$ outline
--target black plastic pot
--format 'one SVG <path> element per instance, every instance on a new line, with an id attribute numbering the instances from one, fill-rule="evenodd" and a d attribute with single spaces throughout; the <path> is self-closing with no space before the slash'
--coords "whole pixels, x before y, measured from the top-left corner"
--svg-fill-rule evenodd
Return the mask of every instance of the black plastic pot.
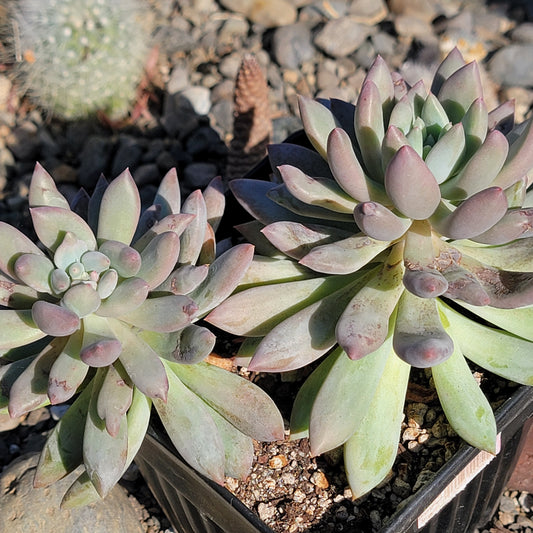
<path id="1" fill-rule="evenodd" d="M 496 411 L 496 418 L 501 436 L 501 449 L 495 457 L 465 444 L 439 471 L 434 479 L 413 495 L 403 508 L 394 514 L 389 523 L 381 529 L 381 533 L 408 533 L 415 532 L 432 533 L 471 532 L 477 525 L 482 526 L 488 522 L 493 514 L 523 446 L 522 435 L 525 422 L 533 415 L 533 387 L 522 386 Z M 135 460 L 149 486 L 177 533 L 272 533 L 271 529 L 237 499 L 233 494 L 197 473 L 181 459 L 166 436 L 158 434 L 151 428 Z"/>

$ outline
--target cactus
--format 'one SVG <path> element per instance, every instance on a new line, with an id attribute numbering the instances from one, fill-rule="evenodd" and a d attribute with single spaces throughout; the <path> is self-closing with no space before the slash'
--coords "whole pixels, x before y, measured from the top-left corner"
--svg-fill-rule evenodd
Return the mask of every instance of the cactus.
<path id="1" fill-rule="evenodd" d="M 109 183 L 102 176 L 91 198 L 82 191 L 70 205 L 59 191 L 50 175 L 37 163 L 30 185 L 29 198 L 31 217 L 41 245 L 37 246 L 16 228 L 0 222 L 0 327 L 2 362 L 0 369 L 0 407 L 16 418 L 42 405 L 73 402 L 47 441 L 36 472 L 35 486 L 47 486 L 83 464 L 84 470 L 65 495 L 63 505 L 67 507 L 87 503 L 107 494 L 132 461 L 146 433 L 152 403 L 176 448 L 193 467 L 222 484 L 225 472 L 239 478 L 248 474 L 253 456 L 252 438 L 270 440 L 283 438 L 283 420 L 274 404 L 265 393 L 245 379 L 203 361 L 214 347 L 215 334 L 197 322 L 235 289 L 252 259 L 253 245 L 237 245 L 217 257 L 214 233 L 225 207 L 220 178 L 215 178 L 203 193 L 197 189 L 181 205 L 179 184 L 175 170 L 169 171 L 160 184 L 152 206 L 141 213 L 139 192 L 128 170 Z"/>
<path id="2" fill-rule="evenodd" d="M 11 15 L 18 40 L 17 46 L 22 56 L 17 69 L 21 83 L 31 98 L 42 107 L 56 115 L 68 119 L 81 118 L 102 110 L 112 119 L 123 118 L 136 96 L 136 89 L 142 77 L 151 32 L 146 26 L 146 8 L 141 0 L 121 0 L 110 2 L 99 0 L 84 1 L 80 0 L 21 0 L 12 4 Z"/>
<path id="3" fill-rule="evenodd" d="M 533 346 L 533 253 L 531 177 L 533 166 L 533 133 L 531 120 L 513 127 L 507 135 L 501 131 L 513 120 L 514 104 L 507 102 L 488 113 L 476 62 L 466 64 L 456 48 L 442 61 L 429 90 L 420 82 L 410 87 L 378 57 L 366 76 L 356 106 L 337 100 L 299 99 L 303 127 L 314 150 L 291 144 L 272 145 L 268 152 L 273 171 L 271 180 L 235 179 L 230 186 L 235 196 L 255 219 L 238 227 L 259 253 L 242 282 L 241 289 L 209 314 L 207 321 L 222 329 L 247 337 L 240 352 L 251 370 L 274 372 L 297 369 L 326 356 L 302 387 L 296 399 L 291 420 L 292 438 L 308 436 L 314 456 L 344 444 L 345 466 L 353 494 L 360 497 L 384 479 L 395 458 L 410 367 L 430 368 L 442 406 L 454 430 L 470 444 L 496 453 L 496 426 L 492 410 L 471 374 L 465 356 L 488 371 L 520 383 L 533 385 L 533 366 L 529 354 Z"/>

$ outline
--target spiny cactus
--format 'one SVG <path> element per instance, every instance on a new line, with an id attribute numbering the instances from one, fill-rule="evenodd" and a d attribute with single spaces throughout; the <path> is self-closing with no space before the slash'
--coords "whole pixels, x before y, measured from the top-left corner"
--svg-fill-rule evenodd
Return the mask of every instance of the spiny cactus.
<path id="1" fill-rule="evenodd" d="M 111 118 L 120 118 L 125 115 L 136 94 L 136 88 L 141 79 L 151 31 L 146 26 L 146 7 L 141 0 L 119 0 L 111 2 L 103 0 L 21 0 L 12 3 L 11 14 L 12 24 L 16 31 L 17 46 L 22 56 L 17 64 L 19 77 L 25 90 L 40 106 L 58 116 L 70 119 L 83 117 L 102 110 Z"/>
<path id="2" fill-rule="evenodd" d="M 291 144 L 274 145 L 268 150 L 274 175 L 270 181 L 235 179 L 230 186 L 237 199 L 257 220 L 240 226 L 241 231 L 265 257 L 256 257 L 238 292 L 206 317 L 209 322 L 235 334 L 247 336 L 241 354 L 252 356 L 248 368 L 258 371 L 286 371 L 302 367 L 328 354 L 299 391 L 291 421 L 292 438 L 309 436 L 312 454 L 319 454 L 345 443 L 345 467 L 355 497 L 369 491 L 386 475 L 395 458 L 410 365 L 430 369 L 445 413 L 454 429 L 471 444 L 495 453 L 496 427 L 492 410 L 471 374 L 464 356 L 490 371 L 520 383 L 533 384 L 533 253 L 531 173 L 533 166 L 533 134 L 531 120 L 513 127 L 513 104 L 508 102 L 488 113 L 476 63 L 466 64 L 456 49 L 441 63 L 429 91 L 421 81 L 410 87 L 378 57 L 367 74 L 356 106 L 338 100 L 322 101 L 300 98 L 300 109 L 305 132 L 315 151 Z M 493 325 L 481 325 L 466 316 L 473 313 Z"/>
<path id="3" fill-rule="evenodd" d="M 248 475 L 253 455 L 252 438 L 270 440 L 283 438 L 283 421 L 273 402 L 259 388 L 239 376 L 203 362 L 215 344 L 213 332 L 196 322 L 233 292 L 253 257 L 253 245 L 241 244 L 216 257 L 214 232 L 225 207 L 220 178 L 214 179 L 204 192 L 194 191 L 181 206 L 179 183 L 174 169 L 161 182 L 152 205 L 141 214 L 139 191 L 127 170 L 108 184 L 102 176 L 90 198 L 82 191 L 71 207 L 56 187 L 51 176 L 37 164 L 30 187 L 28 204 L 40 247 L 15 228 L 0 222 L 0 302 L 11 309 L 0 309 L 0 405 L 14 418 L 46 404 L 74 401 L 49 438 L 42 453 L 35 477 L 35 486 L 47 486 L 83 464 L 85 469 L 64 497 L 64 506 L 78 505 L 106 495 L 132 461 L 145 435 L 152 403 L 176 448 L 193 467 L 222 484 L 225 472 L 238 478 Z"/>

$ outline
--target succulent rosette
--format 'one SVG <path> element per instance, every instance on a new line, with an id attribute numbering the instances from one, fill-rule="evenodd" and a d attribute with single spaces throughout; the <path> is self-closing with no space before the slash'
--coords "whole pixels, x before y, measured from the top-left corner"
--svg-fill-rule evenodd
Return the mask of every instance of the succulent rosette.
<path id="1" fill-rule="evenodd" d="M 348 478 L 355 497 L 364 494 L 384 478 L 395 460 L 410 367 L 431 368 L 432 378 L 450 424 L 468 443 L 496 453 L 496 425 L 490 405 L 474 379 L 464 356 L 494 373 L 520 383 L 533 384 L 533 232 L 533 193 L 527 192 L 533 161 L 533 132 L 530 120 L 514 126 L 514 104 L 507 102 L 488 113 L 476 62 L 467 64 L 456 49 L 442 61 L 428 90 L 421 81 L 411 87 L 378 57 L 369 70 L 355 106 L 342 101 L 300 98 L 301 119 L 312 148 L 286 143 L 270 146 L 269 155 L 273 173 L 269 180 L 239 179 L 230 183 L 234 195 L 255 220 L 238 227 L 259 252 L 237 292 L 208 315 L 208 322 L 246 338 L 241 351 L 251 370 L 273 372 L 294 370 L 326 356 L 302 387 L 295 402 L 291 423 L 292 438 L 308 436 L 312 453 L 316 455 L 343 445 Z"/>
<path id="2" fill-rule="evenodd" d="M 147 430 L 152 403 L 176 448 L 193 467 L 222 484 L 225 473 L 238 477 L 247 476 L 253 456 L 253 438 L 265 441 L 283 438 L 283 422 L 277 408 L 264 392 L 243 378 L 203 361 L 216 344 L 213 332 L 196 322 L 233 292 L 253 258 L 253 245 L 238 245 L 217 257 L 214 233 L 225 206 L 220 179 L 216 177 L 203 193 L 195 190 L 182 204 L 176 171 L 170 171 L 161 182 L 152 205 L 141 213 L 140 195 L 128 170 L 109 183 L 102 176 L 91 198 L 83 191 L 69 204 L 45 169 L 36 165 L 29 191 L 30 213 L 40 245 L 35 244 L 16 228 L 0 222 L 0 303 L 0 347 L 2 355 L 0 370 L 0 406 L 15 418 L 43 405 L 73 402 L 47 440 L 35 475 L 35 486 L 47 486 L 83 464 L 82 473 L 67 492 L 62 503 L 67 507 L 87 503 L 108 493 L 134 458 Z"/>

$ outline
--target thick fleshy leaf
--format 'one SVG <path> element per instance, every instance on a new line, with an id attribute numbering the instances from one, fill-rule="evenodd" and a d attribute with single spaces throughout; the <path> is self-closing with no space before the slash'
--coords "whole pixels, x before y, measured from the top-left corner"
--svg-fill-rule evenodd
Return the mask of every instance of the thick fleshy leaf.
<path id="1" fill-rule="evenodd" d="M 208 223 L 206 226 L 206 230 L 203 241 L 201 250 L 197 260 L 197 264 L 211 264 L 215 260 L 217 253 L 217 246 L 215 234 L 213 229 Z M 223 245 L 223 241 L 219 245 L 219 249 L 222 249 Z M 231 242 L 228 243 L 228 249 L 231 245 Z"/>
<path id="2" fill-rule="evenodd" d="M 180 251 L 180 239 L 174 232 L 166 232 L 158 235 L 145 247 L 141 253 L 141 265 L 139 270 L 136 275 L 145 281 L 151 290 L 165 281 L 175 267 Z"/>
<path id="3" fill-rule="evenodd" d="M 452 74 L 461 68 L 465 65 L 465 61 L 461 53 L 457 47 L 454 47 L 443 60 L 439 66 L 434 76 L 431 88 L 432 93 L 437 94 L 445 80 L 449 78 Z"/>
<path id="4" fill-rule="evenodd" d="M 476 245 L 469 241 L 455 241 L 452 246 L 462 253 L 472 257 L 483 263 L 502 269 L 525 272 L 529 271 L 533 271 L 533 255 L 531 252 L 533 245 L 533 237 L 518 240 L 499 246 L 482 246 Z"/>
<path id="5" fill-rule="evenodd" d="M 80 325 L 80 319 L 76 313 L 62 306 L 47 302 L 43 300 L 38 300 L 33 304 L 31 312 L 32 319 L 40 330 L 46 334 L 56 337 L 61 337 L 70 335 L 79 329 Z"/>
<path id="6" fill-rule="evenodd" d="M 427 368 L 441 363 L 451 356 L 453 349 L 453 342 L 442 326 L 436 304 L 436 300 L 419 297 L 405 290 L 399 300 L 393 338 L 393 344 L 394 350 L 398 356 L 410 365 L 420 368 Z"/>
<path id="7" fill-rule="evenodd" d="M 383 169 L 385 172 L 391 160 L 399 149 L 403 146 L 411 144 L 406 135 L 398 128 L 391 124 L 387 129 L 382 144 L 382 159 Z M 390 205 L 390 200 L 383 202 Z"/>
<path id="8" fill-rule="evenodd" d="M 125 414 L 121 418 L 118 431 L 115 436 L 111 436 L 106 429 L 105 422 L 99 417 L 97 408 L 98 398 L 102 385 L 104 372 L 102 368 L 95 378 L 93 393 L 89 405 L 88 415 L 86 419 L 83 441 L 83 460 L 87 474 L 100 496 L 105 497 L 122 476 L 127 456 L 127 420 Z"/>
<path id="9" fill-rule="evenodd" d="M 408 218 L 398 216 L 381 204 L 374 202 L 364 202 L 356 206 L 353 213 L 355 221 L 363 233 L 374 239 L 384 241 L 392 241 L 401 237 L 409 228 L 412 221 Z"/>
<path id="10" fill-rule="evenodd" d="M 181 364 L 195 364 L 202 361 L 213 351 L 217 337 L 208 329 L 202 326 L 192 324 L 183 329 L 179 337 L 177 345 L 173 351 L 172 356 L 174 360 Z"/>
<path id="11" fill-rule="evenodd" d="M 306 279 L 313 276 L 310 270 L 293 261 L 286 259 L 280 259 L 268 257 L 255 256 L 243 277 L 238 287 L 240 289 L 271 283 L 295 281 L 302 279 Z"/>
<path id="12" fill-rule="evenodd" d="M 181 245 L 179 255 L 179 264 L 195 264 L 200 254 L 202 247 L 207 225 L 207 208 L 203 197 L 200 191 L 196 190 L 187 198 L 182 207 L 182 212 L 195 215 L 195 217 L 186 227 L 181 236 Z"/>
<path id="13" fill-rule="evenodd" d="M 251 262 L 253 258 L 254 249 L 252 245 L 246 244 L 240 244 L 233 247 L 224 253 L 211 264 L 207 276 L 201 284 L 193 291 L 189 295 L 194 301 L 198 307 L 196 316 L 203 316 L 222 302 L 233 292 L 238 285 Z"/>
<path id="14" fill-rule="evenodd" d="M 151 205 L 141 213 L 136 229 L 136 230 L 131 242 L 132 244 L 138 241 L 140 237 L 147 233 L 157 222 L 161 218 L 160 214 L 161 210 L 161 205 Z"/>
<path id="15" fill-rule="evenodd" d="M 88 251 L 83 254 L 80 259 L 82 264 L 85 268 L 85 271 L 90 273 L 93 272 L 100 274 L 105 271 L 110 267 L 110 261 L 108 257 L 102 253 L 98 251 Z"/>
<path id="16" fill-rule="evenodd" d="M 140 328 L 158 332 L 171 332 L 179 330 L 190 324 L 193 319 L 197 316 L 198 307 L 194 300 L 187 296 L 183 295 L 169 295 L 165 296 L 157 297 L 147 299 L 139 306 L 130 312 L 127 312 L 120 315 L 120 320 L 128 323 Z"/>
<path id="17" fill-rule="evenodd" d="M 88 249 L 87 243 L 83 240 L 78 239 L 74 233 L 67 231 L 64 236 L 61 242 L 55 251 L 54 256 L 54 263 L 57 267 L 66 271 L 71 264 L 79 261 L 82 256 Z"/>
<path id="18" fill-rule="evenodd" d="M 471 238 L 477 242 L 494 245 L 506 244 L 516 239 L 521 239 L 528 238 L 533 236 L 533 208 L 526 208 L 522 209 L 518 208 L 516 209 L 509 209 L 500 220 L 486 231 Z"/>
<path id="19" fill-rule="evenodd" d="M 390 71 L 386 63 L 382 57 L 378 55 L 370 67 L 364 82 L 372 81 L 378 89 L 384 110 L 388 109 L 390 112 L 390 108 L 394 99 L 394 86 Z"/>
<path id="20" fill-rule="evenodd" d="M 26 253 L 19 256 L 14 265 L 14 272 L 18 279 L 30 287 L 39 292 L 52 293 L 52 288 L 50 284 L 50 278 L 51 274 L 54 269 L 54 264 L 46 256 L 36 254 Z"/>
<path id="21" fill-rule="evenodd" d="M 405 96 L 395 104 L 392 110 L 388 124 L 389 124 L 389 128 L 392 126 L 398 129 L 405 135 L 409 132 L 412 126 L 414 117 L 413 108 L 406 96 Z"/>
<path id="22" fill-rule="evenodd" d="M 120 282 L 110 296 L 101 302 L 100 306 L 96 312 L 100 316 L 119 316 L 136 309 L 145 301 L 149 291 L 149 286 L 143 279 L 136 277 L 132 277 Z"/>
<path id="23" fill-rule="evenodd" d="M 365 357 L 356 361 L 350 360 L 340 347 L 330 356 L 337 359 L 324 379 L 314 399 L 310 414 L 309 435 L 311 453 L 315 456 L 335 448 L 347 441 L 353 434 L 367 413 L 387 360 L 392 353 L 390 338 L 379 349 Z"/>
<path id="24" fill-rule="evenodd" d="M 217 230 L 223 215 L 225 207 L 225 203 L 224 188 L 222 178 L 219 176 L 210 181 L 203 193 L 204 200 L 206 205 L 207 217 L 208 222 L 215 232 Z"/>
<path id="25" fill-rule="evenodd" d="M 368 278 L 365 274 L 359 279 L 332 293 L 320 300 L 304 308 L 283 321 L 273 328 L 262 340 L 249 366 L 249 370 L 273 372 L 293 370 L 305 366 L 325 354 L 336 343 L 335 332 L 336 323 L 353 296 L 365 283 Z"/>
<path id="26" fill-rule="evenodd" d="M 15 262 L 20 255 L 26 253 L 44 256 L 43 252 L 27 237 L 17 229 L 7 223 L 0 221 L 0 270 L 13 278 L 16 277 L 13 269 Z"/>
<path id="27" fill-rule="evenodd" d="M 409 378 L 410 367 L 391 352 L 387 359 L 386 364 L 371 402 L 362 421 L 358 425 L 355 432 L 346 442 L 344 448 L 344 462 L 347 478 L 354 498 L 358 498 L 373 489 L 387 476 L 397 457 L 405 397 Z M 372 440 L 367 437 L 373 435 Z"/>
<path id="28" fill-rule="evenodd" d="M 425 163 L 411 146 L 402 146 L 392 159 L 387 168 L 385 176 L 385 188 L 393 203 L 403 215 L 418 220 L 427 218 L 433 214 L 439 204 L 441 196 L 439 187 L 435 178 Z"/>
<path id="29" fill-rule="evenodd" d="M 425 163 L 439 184 L 442 183 L 450 177 L 458 166 L 464 153 L 465 147 L 465 132 L 462 124 L 458 123 L 448 130 L 435 144 L 431 149 L 425 159 Z"/>
<path id="30" fill-rule="evenodd" d="M 126 169 L 108 185 L 102 197 L 98 219 L 98 225 L 97 236 L 99 241 L 106 240 L 112 240 L 121 242 L 129 245 L 134 235 L 139 220 L 140 212 L 140 199 L 137 187 L 128 169 Z"/>
<path id="31" fill-rule="evenodd" d="M 496 130 L 492 130 L 487 136 L 484 142 L 476 151 L 457 175 L 442 185 L 443 196 L 451 200 L 462 200 L 469 197 L 491 185 L 504 164 L 508 151 L 508 144 L 504 135 Z"/>
<path id="32" fill-rule="evenodd" d="M 339 229 L 326 226 L 318 226 L 314 225 L 308 226 L 295 222 L 279 221 L 265 226 L 262 230 L 263 235 L 278 249 L 288 256 L 298 260 L 303 258 L 310 250 L 316 246 L 331 243 L 348 237 L 353 233 Z"/>
<path id="33" fill-rule="evenodd" d="M 338 124 L 334 116 L 328 108 L 317 101 L 307 97 L 299 96 L 298 101 L 300 114 L 306 135 L 313 146 L 324 159 L 327 159 L 327 140 L 331 130 L 338 126 Z"/>
<path id="34" fill-rule="evenodd" d="M 219 305 L 206 317 L 206 321 L 217 327 L 235 335 L 256 336 L 266 335 L 271 329 L 296 312 L 309 305 L 344 287 L 353 280 L 353 276 L 330 276 L 277 284 L 255 286 L 231 296 Z"/>
<path id="35" fill-rule="evenodd" d="M 65 413 L 59 421 L 48 438 L 40 456 L 33 483 L 34 488 L 46 487 L 57 481 L 76 469 L 81 463 L 83 459 L 82 450 L 85 420 L 87 415 L 91 396 L 93 382 L 91 381 Z"/>
<path id="36" fill-rule="evenodd" d="M 102 243 L 99 248 L 99 252 L 107 256 L 110 262 L 110 266 L 116 270 L 121 277 L 129 278 L 138 274 L 142 261 L 141 254 L 135 249 L 122 242 L 114 240 L 107 240 Z"/>
<path id="37" fill-rule="evenodd" d="M 166 401 L 168 389 L 168 381 L 167 374 L 159 356 L 135 333 L 133 329 L 119 321 L 111 318 L 110 323 L 114 333 L 121 342 L 123 349 L 119 357 L 121 363 L 135 386 L 142 392 L 151 398 L 156 398 Z"/>
<path id="38" fill-rule="evenodd" d="M 98 502 L 102 500 L 90 478 L 86 471 L 83 471 L 79 476 L 72 484 L 63 496 L 60 506 L 60 510 L 66 510 L 75 509 Z"/>
<path id="39" fill-rule="evenodd" d="M 168 367 L 169 388 L 167 402 L 157 399 L 153 403 L 172 442 L 180 454 L 192 467 L 220 484 L 224 484 L 224 466 L 225 458 L 224 445 L 220 434 L 210 413 L 211 409 L 207 406 L 203 400 L 182 383 L 176 374 Z"/>
<path id="40" fill-rule="evenodd" d="M 459 122 L 474 101 L 479 98 L 483 98 L 483 91 L 478 64 L 474 61 L 462 67 L 449 76 L 443 83 L 438 92 L 438 97 L 451 121 L 455 123 Z"/>
<path id="41" fill-rule="evenodd" d="M 84 342 L 84 345 L 80 353 L 80 357 L 83 362 L 92 367 L 100 368 L 109 366 L 117 360 L 122 350 L 122 346 L 119 340 L 112 338 L 100 338 L 89 342 L 88 340 Z"/>
<path id="42" fill-rule="evenodd" d="M 336 337 L 339 344 L 351 359 L 359 359 L 378 349 L 385 341 L 388 334 L 390 317 L 404 289 L 402 282 L 404 268 L 402 258 L 402 247 L 397 245 L 388 258 L 382 269 L 375 276 L 371 277 L 366 285 L 354 296 L 345 309 L 336 325 Z"/>
<path id="43" fill-rule="evenodd" d="M 441 103 L 433 93 L 429 93 L 423 105 L 420 115 L 422 121 L 421 126 L 423 125 L 426 130 L 428 135 L 431 135 L 434 139 L 438 138 L 443 130 L 449 123 L 449 119 Z M 415 125 L 417 124 L 415 120 Z"/>
<path id="44" fill-rule="evenodd" d="M 140 252 L 148 245 L 155 236 L 170 231 L 172 231 L 180 236 L 188 225 L 196 216 L 192 214 L 181 213 L 183 214 L 171 214 L 156 223 L 133 244 L 133 247 Z"/>
<path id="45" fill-rule="evenodd" d="M 151 399 L 142 393 L 138 388 L 133 387 L 133 397 L 131 405 L 127 413 L 128 433 L 128 452 L 126 465 L 129 466 L 137 454 L 144 440 L 150 420 L 152 403 Z"/>
<path id="46" fill-rule="evenodd" d="M 369 177 L 375 181 L 379 182 L 383 182 L 383 174 L 381 156 L 381 146 L 384 135 L 384 123 L 381 97 L 378 87 L 371 81 L 366 81 L 363 85 L 358 99 L 355 114 L 355 131 L 357 139 Z"/>
<path id="47" fill-rule="evenodd" d="M 454 299 L 458 299 L 473 305 L 480 306 L 489 305 L 491 300 L 489 295 L 481 283 L 473 273 L 455 264 L 450 265 L 441 272 L 449 284 L 444 296 Z"/>
<path id="48" fill-rule="evenodd" d="M 98 281 L 97 286 L 97 291 L 101 299 L 107 299 L 114 291 L 117 286 L 119 278 L 117 271 L 114 269 L 110 269 L 103 273 Z"/>
<path id="49" fill-rule="evenodd" d="M 45 206 L 50 206 L 59 207 L 65 209 L 70 209 L 69 203 L 66 199 L 58 190 L 53 179 L 47 171 L 37 162 L 34 168 L 30 185 L 28 198 L 30 207 Z"/>
<path id="50" fill-rule="evenodd" d="M 97 232 L 100 207 L 103 195 L 109 184 L 105 177 L 101 174 L 97 182 L 93 192 L 90 198 L 88 206 L 88 211 L 87 220 L 89 225 L 95 234 Z"/>
<path id="51" fill-rule="evenodd" d="M 61 244 L 67 232 L 71 232 L 79 239 L 85 242 L 89 250 L 94 250 L 96 247 L 96 240 L 92 231 L 86 222 L 78 215 L 69 210 L 57 207 L 50 207 L 45 206 L 41 207 L 30 208 L 30 212 L 35 230 L 40 241 L 49 249 L 53 251 Z"/>
<path id="52" fill-rule="evenodd" d="M 496 453 L 496 423 L 492 409 L 490 405 L 473 376 L 469 367 L 457 345 L 454 352 L 448 360 L 432 368 L 432 375 L 441 405 L 451 426 L 465 441 L 474 446 L 494 454 Z"/>
<path id="53" fill-rule="evenodd" d="M 332 211 L 342 213 L 351 213 L 356 203 L 355 200 L 345 193 L 339 186 L 336 181 L 329 178 L 314 178 L 305 174 L 299 169 L 290 165 L 281 165 L 278 169 L 287 188 L 293 196 L 307 204 L 319 206 Z"/>
<path id="54" fill-rule="evenodd" d="M 200 283 L 207 277 L 209 269 L 209 265 L 202 265 L 198 266 L 190 265 L 182 265 L 172 272 L 165 281 L 156 288 L 156 292 L 170 292 L 174 294 L 188 294 L 201 284 Z"/>
<path id="55" fill-rule="evenodd" d="M 491 110 L 488 115 L 488 129 L 491 130 L 496 129 L 506 134 L 514 128 L 515 122 L 515 100 L 508 100 Z"/>
<path id="56" fill-rule="evenodd" d="M 161 206 L 161 217 L 166 217 L 167 215 L 180 213 L 181 199 L 180 188 L 176 168 L 171 168 L 165 175 L 161 181 L 154 199 L 153 204 Z"/>
<path id="57" fill-rule="evenodd" d="M 433 269 L 428 268 L 420 270 L 413 270 L 407 269 L 404 274 L 403 281 L 405 288 L 415 295 L 422 298 L 433 298 L 446 293 L 448 286 L 448 280 L 438 271 Z"/>
<path id="58" fill-rule="evenodd" d="M 243 433 L 259 441 L 269 441 L 282 440 L 284 436 L 283 420 L 273 400 L 261 389 L 249 381 L 244 379 L 236 374 L 207 363 L 200 363 L 196 365 L 170 365 L 183 383 L 228 421 Z"/>
<path id="59" fill-rule="evenodd" d="M 334 243 L 318 246 L 314 248 L 305 256 L 298 262 L 314 271 L 331 274 L 347 274 L 358 271 L 389 246 L 391 242 L 385 241 L 379 241 L 362 234 L 357 234 L 353 236 Z"/>
<path id="60" fill-rule="evenodd" d="M 0 305 L 14 309 L 26 309 L 30 308 L 34 301 L 38 300 L 39 294 L 35 290 L 25 285 L 19 284 L 14 281 L 10 278 L 0 273 Z"/>
<path id="61" fill-rule="evenodd" d="M 61 305 L 73 312 L 79 317 L 82 318 L 96 311 L 100 304 L 101 300 L 97 291 L 88 284 L 81 283 L 71 286 L 65 293 L 61 301 Z"/>
<path id="62" fill-rule="evenodd" d="M 29 310 L 0 310 L 0 350 L 6 350 L 31 343 L 44 337 L 46 334 L 37 326 L 32 317 L 32 312 Z"/>
<path id="63" fill-rule="evenodd" d="M 330 168 L 327 161 L 315 151 L 296 144 L 285 143 L 273 144 L 267 147 L 270 164 L 277 181 L 281 182 L 281 175 L 279 174 L 278 167 L 284 164 L 288 164 L 298 168 L 308 175 L 312 174 L 321 176 L 330 177 L 331 173 Z"/>
<path id="64" fill-rule="evenodd" d="M 470 319 L 439 301 L 439 308 L 444 316 L 443 320 L 455 343 L 467 358 L 483 368 L 495 374 L 518 383 L 529 385 L 533 385 L 533 359 L 531 355 L 533 346 L 532 342 L 495 328 L 488 327 Z"/>
<path id="65" fill-rule="evenodd" d="M 487 106 L 483 98 L 476 98 L 460 122 L 463 124 L 465 136 L 465 160 L 467 160 L 477 151 L 484 141 L 489 131 Z"/>

